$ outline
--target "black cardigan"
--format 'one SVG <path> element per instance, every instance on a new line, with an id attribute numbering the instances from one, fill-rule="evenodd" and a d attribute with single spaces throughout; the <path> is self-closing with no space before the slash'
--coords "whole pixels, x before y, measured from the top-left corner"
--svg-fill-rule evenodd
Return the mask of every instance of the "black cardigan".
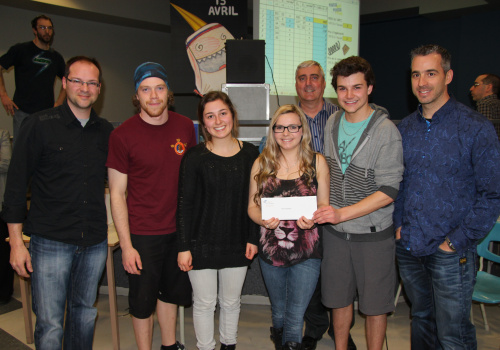
<path id="1" fill-rule="evenodd" d="M 257 147 L 243 141 L 243 147 L 237 154 L 231 157 L 221 157 L 209 151 L 204 144 L 200 144 L 188 150 L 182 160 L 180 170 L 177 215 L 177 244 L 179 252 L 190 251 L 193 256 L 193 269 L 218 269 L 232 267 L 247 266 L 252 262 L 245 257 L 246 243 L 258 244 L 258 227 L 249 217 L 247 213 L 250 177 L 252 165 L 259 154 Z"/>

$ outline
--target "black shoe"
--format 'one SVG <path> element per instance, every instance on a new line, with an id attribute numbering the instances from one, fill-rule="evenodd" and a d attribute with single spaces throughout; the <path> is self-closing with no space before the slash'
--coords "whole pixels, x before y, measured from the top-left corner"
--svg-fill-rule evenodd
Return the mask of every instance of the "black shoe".
<path id="1" fill-rule="evenodd" d="M 177 340 L 175 344 L 172 345 L 175 345 L 177 350 L 186 350 L 185 346 L 179 342 Z M 164 345 L 161 345 L 161 346 L 160 350 L 162 350 L 168 347 Z"/>
<path id="2" fill-rule="evenodd" d="M 283 349 L 282 342 L 283 328 L 279 328 L 279 329 L 271 327 L 270 326 L 270 331 L 271 333 L 270 338 L 273 342 L 275 346 L 275 350 L 281 350 Z"/>
<path id="3" fill-rule="evenodd" d="M 283 348 L 283 350 L 301 350 L 301 343 L 294 342 L 290 341 L 286 342 Z"/>
<path id="4" fill-rule="evenodd" d="M 221 347 L 220 350 L 235 350 L 236 346 L 235 344 L 231 345 L 226 345 L 221 343 Z"/>
<path id="5" fill-rule="evenodd" d="M 348 350 L 357 350 L 357 348 L 351 336 L 351 334 L 349 334 L 348 343 Z"/>
<path id="6" fill-rule="evenodd" d="M 302 350 L 315 350 L 317 346 L 317 340 L 309 336 L 304 336 L 302 340 Z"/>

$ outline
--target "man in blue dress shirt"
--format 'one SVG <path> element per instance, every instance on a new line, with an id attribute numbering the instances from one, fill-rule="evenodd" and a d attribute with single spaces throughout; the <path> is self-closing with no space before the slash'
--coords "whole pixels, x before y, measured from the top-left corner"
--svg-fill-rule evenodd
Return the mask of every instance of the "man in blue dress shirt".
<path id="1" fill-rule="evenodd" d="M 395 207 L 394 222 L 396 228 L 396 251 L 401 277 L 412 306 L 411 343 L 412 349 L 477 349 L 475 329 L 470 320 L 471 302 L 476 272 L 476 246 L 478 241 L 488 234 L 500 212 L 500 146 L 492 123 L 483 116 L 455 100 L 447 91 L 447 85 L 453 80 L 453 72 L 450 68 L 451 57 L 447 50 L 437 45 L 426 45 L 412 50 L 411 77 L 412 89 L 420 104 L 415 112 L 402 120 L 398 127 L 402 136 L 405 165 L 405 170 Z"/>

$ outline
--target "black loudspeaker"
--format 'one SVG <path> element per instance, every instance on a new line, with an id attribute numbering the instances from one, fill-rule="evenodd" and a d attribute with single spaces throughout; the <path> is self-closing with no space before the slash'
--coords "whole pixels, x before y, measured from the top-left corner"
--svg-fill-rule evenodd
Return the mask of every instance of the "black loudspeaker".
<path id="1" fill-rule="evenodd" d="M 226 83 L 244 83 L 261 84 L 265 83 L 265 40 L 226 40 Z"/>

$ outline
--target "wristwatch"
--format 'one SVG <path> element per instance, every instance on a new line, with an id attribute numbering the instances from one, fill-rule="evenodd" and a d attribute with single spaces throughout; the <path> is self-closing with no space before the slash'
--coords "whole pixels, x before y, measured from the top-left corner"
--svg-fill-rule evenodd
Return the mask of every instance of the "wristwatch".
<path id="1" fill-rule="evenodd" d="M 449 248 L 453 250 L 453 251 L 457 251 L 456 250 L 453 244 L 447 236 L 445 239 L 445 240 L 447 243 Z"/>

